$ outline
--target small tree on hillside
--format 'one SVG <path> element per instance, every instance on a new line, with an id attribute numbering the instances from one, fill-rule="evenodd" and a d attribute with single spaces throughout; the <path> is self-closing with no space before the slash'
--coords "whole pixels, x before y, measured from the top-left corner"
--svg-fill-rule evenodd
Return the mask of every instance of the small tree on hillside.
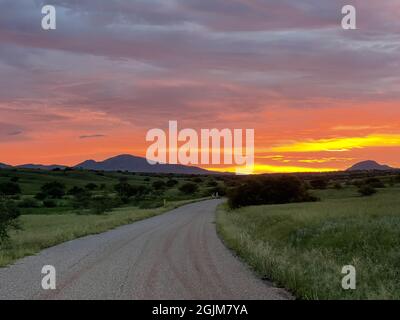
<path id="1" fill-rule="evenodd" d="M 54 182 L 49 182 L 45 184 L 41 187 L 41 193 L 45 195 L 50 198 L 55 198 L 53 199 L 62 198 L 65 194 L 65 186 L 63 183 L 56 181 L 52 181 Z"/>
<path id="2" fill-rule="evenodd" d="M 0 184 L 0 197 L 1 195 L 6 196 L 12 196 L 17 195 L 21 193 L 21 189 L 19 185 L 17 183 L 13 182 L 9 181 L 11 182 L 5 182 Z"/>
<path id="3" fill-rule="evenodd" d="M 364 185 L 359 188 L 358 191 L 362 196 L 371 196 L 376 193 L 377 193 L 377 190 L 373 187 L 370 185 Z"/>
<path id="4" fill-rule="evenodd" d="M 198 185 L 194 183 L 190 182 L 187 182 L 179 187 L 179 190 L 183 193 L 188 195 L 191 194 L 195 193 L 198 189 Z"/>
<path id="5" fill-rule="evenodd" d="M 17 207 L 14 202 L 4 199 L 0 199 L 0 245 L 4 243 L 5 241 L 9 239 L 9 231 L 13 229 L 19 229 L 20 227 L 18 219 L 20 213 Z"/>

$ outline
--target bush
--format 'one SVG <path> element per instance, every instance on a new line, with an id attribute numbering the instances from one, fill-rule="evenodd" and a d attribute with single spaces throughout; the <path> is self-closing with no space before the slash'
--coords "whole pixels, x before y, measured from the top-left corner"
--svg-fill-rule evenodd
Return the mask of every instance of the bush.
<path id="1" fill-rule="evenodd" d="M 67 194 L 73 196 L 75 196 L 83 193 L 86 192 L 83 188 L 75 186 L 73 187 L 72 188 L 68 190 Z"/>
<path id="2" fill-rule="evenodd" d="M 10 196 L 17 195 L 21 193 L 21 189 L 19 185 L 17 183 L 13 182 L 9 181 L 11 182 L 5 182 L 0 184 L 0 195 Z"/>
<path id="3" fill-rule="evenodd" d="M 343 187 L 341 183 L 340 182 L 336 182 L 333 186 L 334 189 L 339 190 L 343 189 Z"/>
<path id="4" fill-rule="evenodd" d="M 62 198 L 65 194 L 65 185 L 60 182 L 56 181 L 52 181 L 54 182 L 49 182 L 45 184 L 41 187 L 41 193 L 45 194 L 46 196 L 50 198 L 57 199 Z"/>
<path id="5" fill-rule="evenodd" d="M 396 181 L 399 182 L 400 182 L 400 175 L 399 173 L 396 177 Z"/>
<path id="6" fill-rule="evenodd" d="M 186 182 L 188 183 L 185 183 L 179 187 L 179 190 L 183 193 L 188 195 L 189 194 L 194 194 L 198 189 L 198 185 L 194 183 L 190 182 Z"/>
<path id="7" fill-rule="evenodd" d="M 113 199 L 106 195 L 101 195 L 103 196 L 97 196 L 92 198 L 90 202 L 90 208 L 92 213 L 98 215 L 103 214 L 112 210 L 114 206 L 114 202 Z"/>
<path id="8" fill-rule="evenodd" d="M 87 190 L 92 191 L 98 188 L 98 186 L 94 183 L 88 183 L 85 187 Z"/>
<path id="9" fill-rule="evenodd" d="M 240 186 L 233 188 L 228 191 L 228 203 L 231 208 L 236 208 L 251 205 L 278 204 L 307 201 L 315 201 L 318 199 L 308 194 L 308 193 L 303 182 L 298 178 L 291 176 L 282 176 L 280 177 L 253 177 L 243 182 Z"/>
<path id="10" fill-rule="evenodd" d="M 379 178 L 373 177 L 365 180 L 364 183 L 374 188 L 385 188 L 385 185 Z"/>
<path id="11" fill-rule="evenodd" d="M 161 190 L 161 189 L 165 188 L 166 185 L 164 181 L 162 180 L 157 180 L 153 182 L 152 185 L 153 189 L 157 190 Z"/>
<path id="12" fill-rule="evenodd" d="M 18 207 L 23 208 L 38 208 L 40 206 L 37 200 L 33 198 L 26 198 L 24 199 L 18 203 Z"/>
<path id="13" fill-rule="evenodd" d="M 47 208 L 53 208 L 57 207 L 57 203 L 52 199 L 45 199 L 43 202 L 43 206 Z"/>
<path id="14" fill-rule="evenodd" d="M 174 179 L 168 179 L 166 183 L 167 187 L 173 187 L 178 184 L 178 181 Z"/>
<path id="15" fill-rule="evenodd" d="M 20 217 L 20 212 L 14 202 L 8 200 L 0 199 L 0 244 L 2 244 L 9 239 L 9 231 L 13 229 L 19 229 L 20 227 L 18 219 L 19 215 Z"/>
<path id="16" fill-rule="evenodd" d="M 73 195 L 73 198 L 71 202 L 74 209 L 87 209 L 90 207 L 91 201 L 91 194 L 87 190 L 80 188 L 82 192 L 78 192 Z"/>
<path id="17" fill-rule="evenodd" d="M 310 185 L 312 189 L 326 189 L 328 185 L 328 184 L 327 180 L 323 179 L 315 179 L 310 181 Z"/>
<path id="18" fill-rule="evenodd" d="M 377 191 L 374 187 L 373 187 L 370 185 L 364 185 L 359 188 L 358 191 L 362 196 L 370 196 L 378 192 Z"/>

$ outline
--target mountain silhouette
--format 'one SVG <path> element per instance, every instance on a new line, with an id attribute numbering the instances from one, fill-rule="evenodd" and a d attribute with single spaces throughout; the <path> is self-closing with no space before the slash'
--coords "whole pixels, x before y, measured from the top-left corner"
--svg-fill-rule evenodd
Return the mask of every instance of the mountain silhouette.
<path id="1" fill-rule="evenodd" d="M 376 170 L 385 171 L 390 170 L 394 170 L 396 169 L 389 166 L 380 164 L 375 161 L 371 160 L 366 160 L 368 161 L 363 161 L 355 164 L 351 167 L 346 170 L 349 171 L 367 171 Z"/>
<path id="2" fill-rule="evenodd" d="M 12 166 L 2 163 L 0 163 L 0 169 L 12 168 L 10 167 Z"/>
<path id="3" fill-rule="evenodd" d="M 127 154 L 123 154 L 101 161 L 87 160 L 73 167 L 79 169 L 106 171 L 123 171 L 147 173 L 164 173 L 187 174 L 215 174 L 216 172 L 206 170 L 198 167 L 181 165 L 167 164 L 159 164 L 159 163 L 152 165 L 144 158 Z"/>
<path id="4" fill-rule="evenodd" d="M 63 169 L 64 169 L 68 166 L 58 165 L 50 165 L 32 164 L 22 164 L 24 165 L 20 165 L 16 166 L 16 168 L 25 169 L 33 169 L 46 170 Z"/>

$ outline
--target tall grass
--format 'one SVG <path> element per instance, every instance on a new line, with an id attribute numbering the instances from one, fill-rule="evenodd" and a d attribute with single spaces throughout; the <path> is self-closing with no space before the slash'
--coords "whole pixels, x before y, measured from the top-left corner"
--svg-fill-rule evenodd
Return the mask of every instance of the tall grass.
<path id="1" fill-rule="evenodd" d="M 298 298 L 307 299 L 400 299 L 400 188 L 388 188 L 369 198 L 354 196 L 352 192 L 344 190 L 334 191 L 330 190 L 328 195 L 322 202 L 248 207 L 230 211 L 222 205 L 218 210 L 217 221 L 218 230 L 225 243 L 231 248 L 263 277 L 269 278 L 293 292 Z M 342 275 L 341 270 L 344 265 L 355 265 L 357 273 L 357 290 L 343 290 L 341 286 Z"/>

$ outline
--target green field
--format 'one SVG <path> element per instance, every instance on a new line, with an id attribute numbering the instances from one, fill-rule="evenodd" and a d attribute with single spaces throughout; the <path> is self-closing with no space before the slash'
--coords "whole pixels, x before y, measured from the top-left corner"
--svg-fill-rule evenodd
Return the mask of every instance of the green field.
<path id="1" fill-rule="evenodd" d="M 253 268 L 263 278 L 270 279 L 279 286 L 285 287 L 299 299 L 400 299 L 400 185 L 384 188 L 371 197 L 360 197 L 352 185 L 340 190 L 333 189 L 312 191 L 322 198 L 320 202 L 254 206 L 231 210 L 224 204 L 219 208 L 217 218 L 218 231 L 225 243 Z M 341 270 L 344 265 L 353 265 L 357 272 L 357 290 L 343 290 L 341 286 L 342 277 Z"/>

